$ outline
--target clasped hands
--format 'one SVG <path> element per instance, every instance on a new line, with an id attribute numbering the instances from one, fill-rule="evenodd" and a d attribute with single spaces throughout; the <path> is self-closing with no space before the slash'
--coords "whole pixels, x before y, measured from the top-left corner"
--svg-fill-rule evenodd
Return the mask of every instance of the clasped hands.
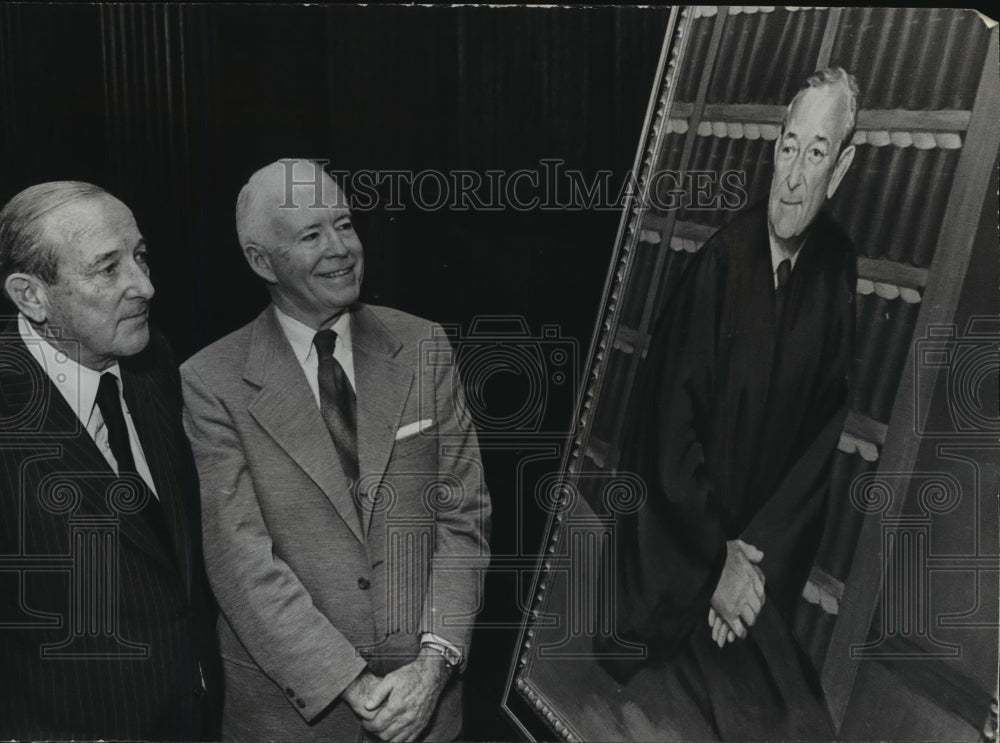
<path id="1" fill-rule="evenodd" d="M 729 540 L 727 544 L 727 557 L 723 571 L 711 600 L 708 618 L 713 640 L 721 649 L 725 644 L 745 637 L 748 629 L 754 624 L 765 600 L 764 585 L 764 575 L 758 564 L 763 558 L 763 552 L 742 540 Z"/>
<path id="2" fill-rule="evenodd" d="M 380 678 L 366 669 L 343 691 L 342 697 L 361 720 L 364 728 L 381 739 L 393 743 L 414 740 L 425 728 L 435 709 L 440 693 L 447 681 L 451 671 L 439 654 L 422 649 L 415 660 Z"/>

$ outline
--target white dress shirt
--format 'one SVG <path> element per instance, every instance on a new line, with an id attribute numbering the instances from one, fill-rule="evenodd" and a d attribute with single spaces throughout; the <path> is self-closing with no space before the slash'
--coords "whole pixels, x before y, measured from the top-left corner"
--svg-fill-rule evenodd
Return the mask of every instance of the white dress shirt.
<path id="1" fill-rule="evenodd" d="M 81 365 L 53 346 L 39 334 L 23 314 L 19 314 L 18 325 L 21 338 L 34 359 L 42 368 L 82 423 L 113 471 L 118 472 L 118 466 L 110 447 L 107 429 L 96 401 L 99 382 L 103 373 L 112 373 L 119 379 L 118 392 L 123 411 L 137 473 L 141 476 L 153 494 L 158 498 L 152 476 L 127 405 L 123 397 L 123 391 L 121 371 L 118 363 L 100 373 Z"/>
<path id="2" fill-rule="evenodd" d="M 317 407 L 321 406 L 318 382 L 318 353 L 313 342 L 317 331 L 307 325 L 283 312 L 275 306 L 275 310 L 278 321 L 288 340 L 296 357 L 302 368 L 316 401 Z M 336 320 L 331 327 L 337 335 L 333 356 L 341 365 L 352 387 L 356 392 L 351 337 L 350 313 L 344 312 Z"/>
<path id="3" fill-rule="evenodd" d="M 318 331 L 283 312 L 275 306 L 276 317 L 295 355 L 301 366 L 317 404 L 317 408 L 321 407 L 318 383 L 318 353 L 313 342 Z M 333 356 L 342 367 L 352 387 L 356 391 L 351 336 L 350 312 L 343 312 L 330 327 L 337 335 Z M 422 633 L 421 641 L 441 644 L 455 651 L 459 656 L 464 658 L 463 652 L 447 640 L 432 633 Z"/>
<path id="4" fill-rule="evenodd" d="M 777 246 L 774 239 L 769 236 L 769 241 L 773 275 L 774 287 L 778 288 L 778 281 L 777 270 L 781 262 L 787 258 L 791 260 L 790 269 L 790 273 L 794 268 L 802 248 L 802 244 L 795 253 L 790 256 L 785 255 Z"/>

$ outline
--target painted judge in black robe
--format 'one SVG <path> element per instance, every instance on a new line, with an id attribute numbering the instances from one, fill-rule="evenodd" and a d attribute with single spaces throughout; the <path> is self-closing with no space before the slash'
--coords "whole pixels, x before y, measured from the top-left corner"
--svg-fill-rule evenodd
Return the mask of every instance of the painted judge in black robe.
<path id="1" fill-rule="evenodd" d="M 650 343 L 650 356 L 633 395 L 634 404 L 620 468 L 642 475 L 649 493 L 642 509 L 618 520 L 617 626 L 620 637 L 648 646 L 645 664 L 606 663 L 614 675 L 624 681 L 642 667 L 675 676 L 677 690 L 690 698 L 691 735 L 709 729 L 723 739 L 795 738 L 831 739 L 833 734 L 816 676 L 790 633 L 793 610 L 809 573 L 822 532 L 832 459 L 849 406 L 848 373 L 853 353 L 855 258 L 851 240 L 819 209 L 839 183 L 854 154 L 848 144 L 856 114 L 856 86 L 841 69 L 815 74 L 790 106 L 775 149 L 775 172 L 768 205 L 744 211 L 705 244 L 670 293 Z M 785 257 L 794 262 L 786 282 L 778 289 L 778 266 Z"/>

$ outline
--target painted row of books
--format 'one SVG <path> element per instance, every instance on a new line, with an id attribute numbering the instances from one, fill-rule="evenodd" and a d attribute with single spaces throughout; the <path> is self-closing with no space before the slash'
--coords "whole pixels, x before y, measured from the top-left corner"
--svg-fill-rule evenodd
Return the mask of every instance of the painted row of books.
<path id="1" fill-rule="evenodd" d="M 949 9 L 897 8 L 845 8 L 841 12 L 828 63 L 843 67 L 857 77 L 861 91 L 861 108 L 875 109 L 939 110 L 946 109 L 968 110 L 972 106 L 981 69 L 978 65 L 988 43 L 988 29 L 975 12 Z M 721 48 L 733 51 L 717 58 L 705 102 L 787 104 L 807 75 L 814 71 L 832 9 L 732 8 L 722 33 Z M 695 21 L 676 89 L 676 100 L 694 101 L 697 94 L 700 72 L 705 63 L 716 18 L 702 10 Z"/>

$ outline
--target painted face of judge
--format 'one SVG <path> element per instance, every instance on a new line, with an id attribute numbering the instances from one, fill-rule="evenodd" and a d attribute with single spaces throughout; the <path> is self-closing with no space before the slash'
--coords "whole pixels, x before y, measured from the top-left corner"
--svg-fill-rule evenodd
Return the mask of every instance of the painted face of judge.
<path id="1" fill-rule="evenodd" d="M 780 240 L 791 240 L 803 234 L 815 218 L 826 199 L 833 196 L 854 157 L 854 147 L 844 142 L 849 126 L 849 102 L 847 92 L 840 86 L 824 85 L 806 89 L 795 98 L 776 145 L 774 160 L 775 169 L 770 189 L 768 219 L 771 234 Z"/>
<path id="2" fill-rule="evenodd" d="M 283 160 L 268 166 L 254 174 L 240 198 L 240 203 L 250 199 L 253 215 L 245 214 L 240 231 L 245 254 L 253 270 L 268 283 L 273 301 L 284 312 L 315 329 L 324 327 L 359 299 L 364 264 L 362 244 L 355 230 L 344 194 L 320 165 L 304 160 Z M 241 220 L 238 206 L 238 227 Z"/>

